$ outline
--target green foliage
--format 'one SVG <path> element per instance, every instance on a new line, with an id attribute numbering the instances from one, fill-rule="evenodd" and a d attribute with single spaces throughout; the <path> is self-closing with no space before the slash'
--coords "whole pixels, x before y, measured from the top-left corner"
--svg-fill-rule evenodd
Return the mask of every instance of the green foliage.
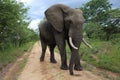
<path id="1" fill-rule="evenodd" d="M 113 9 L 112 10 L 111 5 L 108 0 L 92 0 L 90 1 L 84 5 L 81 9 L 83 10 L 83 16 L 84 14 L 86 24 L 88 24 L 85 29 L 87 36 L 87 37 L 92 38 L 96 38 L 96 37 L 103 40 L 110 40 L 112 35 L 119 33 L 120 33 L 120 11 L 119 7 L 118 9 Z M 88 28 L 89 27 L 91 28 Z M 93 28 L 95 29 L 92 29 Z M 91 30 L 88 30 L 89 29 Z"/>
<path id="2" fill-rule="evenodd" d="M 106 23 L 102 25 L 104 25 L 103 30 L 105 33 L 106 31 L 106 40 L 109 40 L 112 35 L 115 34 L 120 33 L 120 9 L 114 9 L 110 11 L 109 12 L 110 17 L 104 22 Z M 119 37 L 120 37 L 120 36 L 119 35 Z"/>
<path id="3" fill-rule="evenodd" d="M 0 65 L 8 65 L 6 64 L 11 63 L 15 61 L 16 61 L 17 58 L 24 54 L 24 51 L 28 50 L 30 47 L 31 45 L 31 48 L 34 42 L 30 42 L 28 43 L 27 43 L 23 45 L 20 47 L 15 47 L 17 48 L 13 47 L 12 47 L 3 52 L 4 51 L 0 51 Z"/>
<path id="4" fill-rule="evenodd" d="M 81 9 L 83 10 L 83 14 L 86 20 L 89 21 L 103 22 L 104 21 L 108 18 L 106 17 L 110 17 L 109 16 L 107 12 L 107 11 L 111 10 L 111 4 L 107 1 L 109 0 L 92 0 L 90 1 L 84 5 Z"/>
<path id="5" fill-rule="evenodd" d="M 89 38 L 100 39 L 102 40 L 104 37 L 105 33 L 101 30 L 102 26 L 96 22 L 92 23 L 94 22 L 88 22 L 90 23 L 85 23 L 83 29 L 85 34 L 83 35 L 86 36 Z"/>
<path id="6" fill-rule="evenodd" d="M 22 2 L 18 2 L 15 0 L 0 0 L 0 50 L 4 51 L 9 48 L 13 46 L 18 47 L 16 46 L 21 46 L 23 44 L 32 40 L 33 40 L 37 39 L 32 36 L 38 37 L 33 30 L 28 29 L 27 27 L 30 21 L 28 17 L 27 16 L 27 12 L 29 8 L 26 8 Z"/>
<path id="7" fill-rule="evenodd" d="M 97 67 L 109 70 L 111 71 L 120 73 L 120 66 L 119 62 L 120 56 L 119 51 L 120 53 L 120 42 L 119 42 L 113 43 L 112 41 L 106 42 L 108 41 L 93 40 L 92 39 L 91 43 L 93 47 L 92 51 L 91 49 L 87 49 L 87 51 L 84 45 L 82 45 L 80 51 L 80 55 L 82 55 L 82 59 L 87 62 Z M 118 40 L 120 41 L 120 39 Z"/>
<path id="8" fill-rule="evenodd" d="M 27 59 L 29 58 L 24 58 L 21 63 L 20 66 L 20 67 L 22 70 L 25 66 L 27 62 Z"/>

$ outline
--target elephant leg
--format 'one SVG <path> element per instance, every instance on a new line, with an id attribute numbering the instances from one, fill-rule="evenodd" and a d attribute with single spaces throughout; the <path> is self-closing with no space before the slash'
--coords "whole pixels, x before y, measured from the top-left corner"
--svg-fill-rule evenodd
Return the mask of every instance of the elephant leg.
<path id="1" fill-rule="evenodd" d="M 82 65 L 81 67 L 79 55 L 77 52 L 75 53 L 72 52 L 71 55 L 69 66 L 69 69 L 70 75 L 73 75 L 73 65 L 75 70 L 80 70 L 78 71 L 82 70 Z M 75 65 L 75 66 L 74 67 L 74 65 Z"/>
<path id="2" fill-rule="evenodd" d="M 73 75 L 73 67 L 74 63 L 75 59 L 74 61 L 75 57 L 74 59 L 75 54 L 72 53 L 71 56 L 69 64 L 69 69 L 70 75 Z"/>
<path id="3" fill-rule="evenodd" d="M 65 38 L 63 33 L 55 33 L 55 37 L 56 43 L 60 52 L 61 60 L 61 67 L 60 68 L 64 70 L 68 70 L 67 61 L 67 59 L 65 47 L 66 47 Z"/>
<path id="4" fill-rule="evenodd" d="M 56 59 L 55 61 L 54 53 L 54 49 L 56 45 L 57 44 L 48 45 L 51 47 L 49 47 L 50 53 L 50 62 L 53 63 L 57 63 Z"/>
<path id="5" fill-rule="evenodd" d="M 73 70 L 73 65 L 75 65 L 74 68 L 76 70 L 82 70 L 82 67 L 80 63 L 80 58 L 78 52 L 78 50 L 74 50 L 71 46 L 68 38 L 67 40 L 68 44 L 72 53 L 71 54 L 70 64 L 69 65 L 70 72 L 71 76 L 73 73 L 72 68 Z"/>
<path id="6" fill-rule="evenodd" d="M 60 68 L 64 70 L 68 70 L 67 62 L 67 58 L 66 53 L 65 46 L 64 46 L 60 44 L 59 43 L 58 47 L 60 51 L 61 61 L 61 67 Z"/>
<path id="7" fill-rule="evenodd" d="M 40 59 L 41 62 L 44 61 L 45 54 L 47 45 L 44 41 L 41 40 L 42 51 Z"/>
<path id="8" fill-rule="evenodd" d="M 78 71 L 81 71 L 82 70 L 82 66 L 81 66 L 79 54 L 77 52 L 76 57 L 74 69 Z"/>
<path id="9" fill-rule="evenodd" d="M 82 67 L 80 61 L 80 57 L 78 52 L 80 51 L 78 50 L 74 50 L 76 51 L 73 51 L 75 55 L 76 60 L 75 58 L 75 64 L 74 69 L 80 71 L 82 70 Z M 82 43 L 80 42 L 79 42 L 80 44 Z"/>

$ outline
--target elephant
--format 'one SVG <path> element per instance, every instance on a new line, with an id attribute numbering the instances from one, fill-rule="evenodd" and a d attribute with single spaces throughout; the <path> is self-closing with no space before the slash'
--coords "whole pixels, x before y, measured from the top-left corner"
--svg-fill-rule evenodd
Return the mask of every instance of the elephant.
<path id="1" fill-rule="evenodd" d="M 61 60 L 61 66 L 60 68 L 64 70 L 68 70 L 69 69 L 70 75 L 73 75 L 73 66 L 75 70 L 82 70 L 82 67 L 80 62 L 80 58 L 78 53 L 81 42 L 84 42 L 88 47 L 92 48 L 91 45 L 88 44 L 83 37 L 82 30 L 82 26 L 84 22 L 84 19 L 82 11 L 77 9 L 74 9 L 62 4 L 55 4 L 48 8 L 45 12 L 46 20 L 42 21 L 39 25 L 40 39 L 41 40 L 42 52 L 41 54 L 40 61 L 44 61 L 45 53 L 47 45 L 48 47 L 49 45 L 50 53 L 50 62 L 54 63 L 58 62 L 55 60 L 54 53 L 54 49 L 57 45 L 60 52 Z M 69 64 L 69 68 L 68 65 L 67 65 L 66 48 L 66 42 L 67 42 L 70 48 L 71 52 L 71 56 Z"/>

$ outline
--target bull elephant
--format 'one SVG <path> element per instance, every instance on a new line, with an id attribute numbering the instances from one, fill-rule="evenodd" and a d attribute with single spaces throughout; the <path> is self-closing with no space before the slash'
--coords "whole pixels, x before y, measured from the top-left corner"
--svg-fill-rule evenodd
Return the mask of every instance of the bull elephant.
<path id="1" fill-rule="evenodd" d="M 40 23 L 39 27 L 41 43 L 42 47 L 42 53 L 40 59 L 40 61 L 44 61 L 45 53 L 47 44 L 49 46 L 50 50 L 50 60 L 52 63 L 56 63 L 56 61 L 54 57 L 54 49 L 56 45 L 57 45 L 60 52 L 61 60 L 61 69 L 65 70 L 69 69 L 70 74 L 73 75 L 73 65 L 75 70 L 82 70 L 82 67 L 80 63 L 80 58 L 78 53 L 80 45 L 82 41 L 89 47 L 92 47 L 84 40 L 82 32 L 82 27 L 84 20 L 81 10 L 74 9 L 62 4 L 57 4 L 48 8 L 45 12 L 46 20 Z M 71 51 L 71 56 L 69 66 L 69 68 L 67 64 L 66 51 L 65 46 L 66 48 L 66 39 L 67 41 Z"/>

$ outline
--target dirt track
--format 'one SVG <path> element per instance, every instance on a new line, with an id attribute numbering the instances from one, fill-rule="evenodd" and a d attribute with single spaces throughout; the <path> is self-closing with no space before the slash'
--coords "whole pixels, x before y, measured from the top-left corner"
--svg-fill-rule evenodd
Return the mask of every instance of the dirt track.
<path id="1" fill-rule="evenodd" d="M 102 78 L 93 74 L 90 72 L 85 70 L 81 71 L 74 71 L 75 76 L 74 74 L 74 76 L 70 76 L 68 70 L 62 70 L 58 67 L 60 67 L 60 57 L 58 53 L 55 54 L 55 59 L 56 57 L 57 62 L 56 64 L 50 63 L 49 56 L 49 50 L 47 49 L 46 53 L 45 60 L 44 62 L 40 62 L 39 59 L 41 51 L 41 48 L 39 42 L 38 42 L 33 46 L 33 50 L 32 48 L 31 53 L 29 57 L 28 56 L 28 61 L 25 67 L 21 73 L 21 74 L 18 78 L 18 80 L 102 80 Z"/>

